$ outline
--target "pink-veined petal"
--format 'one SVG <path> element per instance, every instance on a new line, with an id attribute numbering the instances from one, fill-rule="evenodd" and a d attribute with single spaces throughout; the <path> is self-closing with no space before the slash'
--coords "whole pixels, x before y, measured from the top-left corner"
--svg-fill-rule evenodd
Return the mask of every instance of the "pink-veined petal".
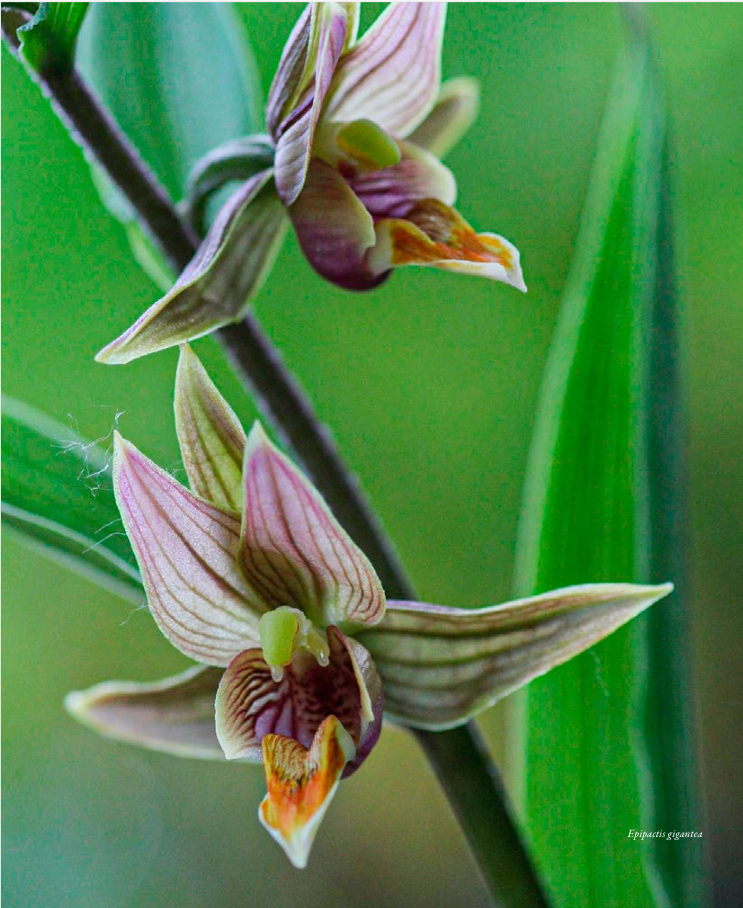
<path id="1" fill-rule="evenodd" d="M 246 447 L 244 470 L 244 489 L 245 501 L 240 550 L 243 569 L 250 583 L 270 606 L 289 605 L 300 609 L 318 626 L 337 625 L 346 630 L 377 623 L 384 614 L 385 596 L 379 580 L 369 561 L 336 520 L 317 491 L 292 462 L 270 442 L 258 422 L 250 433 Z"/>
<path id="2" fill-rule="evenodd" d="M 310 164 L 304 188 L 289 212 L 302 251 L 314 269 L 326 279 L 346 289 L 357 290 L 371 289 L 383 281 L 387 275 L 371 275 L 364 266 L 365 254 L 374 246 L 376 239 L 372 218 L 342 176 L 324 161 L 313 159 Z"/>
<path id="3" fill-rule="evenodd" d="M 367 756 L 380 735 L 383 704 L 381 682 L 368 652 L 356 641 L 344 635 L 333 626 L 327 629 L 330 652 L 328 666 L 321 666 L 309 652 L 297 651 L 289 665 L 285 667 L 281 681 L 275 681 L 260 649 L 249 649 L 239 654 L 225 671 L 216 697 L 216 733 L 227 759 L 259 759 L 261 744 L 266 734 L 277 734 L 296 740 L 305 747 L 310 746 L 321 723 L 328 715 L 336 715 L 352 739 L 357 752 L 343 773 L 350 775 Z"/>
<path id="4" fill-rule="evenodd" d="M 184 345 L 181 349 L 176 377 L 174 403 L 176 428 L 182 457 L 191 487 L 196 494 L 221 508 L 237 512 L 242 511 L 242 466 L 246 437 L 240 422 L 213 383 L 201 363 L 189 347 Z"/>
<path id="5" fill-rule="evenodd" d="M 427 199 L 414 206 L 403 219 L 382 219 L 375 224 L 377 242 L 366 258 L 367 269 L 373 273 L 384 275 L 392 268 L 407 265 L 430 266 L 441 269 L 483 277 L 507 283 L 526 293 L 518 250 L 505 238 L 489 233 L 478 233 L 453 209 L 436 199 Z"/>
<path id="6" fill-rule="evenodd" d="M 387 715 L 396 720 L 415 727 L 439 730 L 459 725 L 501 698 L 600 641 L 671 591 L 673 585 L 594 584 L 567 588 L 489 608 L 470 610 L 407 602 L 390 602 L 384 620 L 376 627 L 359 635 L 382 677 Z"/>
<path id="7" fill-rule="evenodd" d="M 280 122 L 305 88 L 313 72 L 317 35 L 317 17 L 321 3 L 309 3 L 303 10 L 286 43 L 269 91 L 266 110 L 266 122 L 268 131 L 274 138 Z"/>
<path id="8" fill-rule="evenodd" d="M 278 126 L 275 133 L 276 149 L 274 164 L 277 190 L 284 203 L 289 206 L 296 200 L 304 185 L 311 154 L 312 144 L 323 103 L 338 62 L 344 49 L 348 24 L 346 10 L 338 3 L 321 3 L 316 14 L 317 42 L 314 77 L 312 82 Z"/>
<path id="9" fill-rule="evenodd" d="M 477 117 L 479 107 L 480 93 L 479 83 L 475 79 L 464 76 L 448 80 L 442 86 L 434 107 L 426 117 L 408 137 L 409 141 L 428 150 L 439 158 L 443 157 L 458 143 Z"/>
<path id="10" fill-rule="evenodd" d="M 117 740 L 181 757 L 224 760 L 224 754 L 215 732 L 215 696 L 224 670 L 210 667 L 193 667 L 178 675 L 155 682 L 105 682 L 83 691 L 70 693 L 65 700 L 66 709 L 78 720 L 100 734 Z"/>
<path id="11" fill-rule="evenodd" d="M 446 3 L 403 2 L 391 4 L 339 63 L 323 113 L 323 121 L 347 121 L 367 117 L 397 138 L 405 138 L 425 117 L 433 106 L 439 91 L 441 51 L 446 13 Z"/>
<path id="12" fill-rule="evenodd" d="M 425 199 L 436 199 L 448 206 L 453 205 L 456 199 L 456 182 L 450 170 L 435 157 L 424 149 L 407 142 L 400 142 L 399 146 L 403 157 L 398 164 L 371 172 L 361 173 L 348 180 L 350 187 L 373 218 L 405 218 L 414 206 Z"/>
<path id="13" fill-rule="evenodd" d="M 137 558 L 150 609 L 159 627 L 171 643 L 187 656 L 209 665 L 226 666 L 239 652 L 259 642 L 258 626 L 260 615 L 268 608 L 248 585 L 236 562 L 240 544 L 240 524 L 236 517 L 196 497 L 116 433 L 113 472 L 115 495 L 124 525 Z"/>
<path id="14" fill-rule="evenodd" d="M 154 304 L 125 332 L 101 351 L 95 359 L 110 364 L 122 364 L 137 358 L 199 337 L 242 316 L 251 299 L 261 287 L 273 263 L 283 236 L 286 219 L 283 207 L 276 194 L 271 171 L 265 171 L 248 180 L 224 205 L 197 253 L 168 294 Z"/>
<path id="15" fill-rule="evenodd" d="M 259 818 L 262 824 L 283 849 L 294 866 L 300 869 L 305 867 L 317 831 L 337 788 L 346 762 L 353 758 L 354 750 L 352 741 L 337 718 L 331 714 L 319 727 L 309 750 L 293 739 L 271 733 L 263 739 L 262 752 L 268 792 L 259 808 Z"/>

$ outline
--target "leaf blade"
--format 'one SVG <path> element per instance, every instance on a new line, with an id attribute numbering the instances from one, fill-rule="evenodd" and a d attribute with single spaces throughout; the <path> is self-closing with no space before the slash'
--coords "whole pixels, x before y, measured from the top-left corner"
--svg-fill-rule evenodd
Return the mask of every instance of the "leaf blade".
<path id="1" fill-rule="evenodd" d="M 142 602 L 143 593 L 131 546 L 122 530 L 111 486 L 110 468 L 105 453 L 96 445 L 86 442 L 66 428 L 18 401 L 4 398 L 2 419 L 3 463 L 2 517 L 4 525 L 47 555 L 88 576 L 130 601 Z"/>

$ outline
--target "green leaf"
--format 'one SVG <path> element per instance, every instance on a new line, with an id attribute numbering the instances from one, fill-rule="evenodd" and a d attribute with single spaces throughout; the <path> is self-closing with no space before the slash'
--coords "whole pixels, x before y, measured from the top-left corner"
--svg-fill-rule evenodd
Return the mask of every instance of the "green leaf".
<path id="1" fill-rule="evenodd" d="M 78 33 L 85 17 L 89 6 L 88 2 L 46 2 L 40 4 L 33 17 L 17 31 L 21 46 L 21 52 L 27 63 L 38 72 L 64 72 L 70 70 L 73 64 Z"/>
<path id="2" fill-rule="evenodd" d="M 664 554 L 679 515 L 674 506 L 678 436 L 675 346 L 664 347 L 676 324 L 668 223 L 668 174 L 663 165 L 665 124 L 654 73 L 645 44 L 635 40 L 618 75 L 604 126 L 574 263 L 550 355 L 541 396 L 526 485 L 517 564 L 517 594 L 522 595 L 572 583 L 623 581 L 680 583 L 678 557 Z M 701 831 L 694 806 L 685 651 L 688 646 L 678 594 L 595 648 L 532 684 L 525 698 L 521 741 L 513 740 L 511 751 L 518 753 L 519 791 L 536 854 L 558 908 L 639 908 L 704 904 L 699 839 L 632 841 L 629 830 Z"/>
<path id="3" fill-rule="evenodd" d="M 68 429 L 21 402 L 4 398 L 2 418 L 2 522 L 51 557 L 63 562 L 130 600 L 139 603 L 143 601 L 143 593 L 133 553 L 123 528 L 112 490 L 110 467 L 105 453 L 96 445 L 84 441 Z"/>
<path id="4" fill-rule="evenodd" d="M 183 198 L 188 175 L 194 164 L 216 145 L 260 130 L 262 103 L 259 78 L 245 32 L 230 5 L 218 3 L 99 3 L 93 4 L 79 41 L 78 64 L 82 73 L 114 115 L 116 121 L 175 200 Z"/>
<path id="5" fill-rule="evenodd" d="M 77 57 L 79 69 L 112 113 L 117 122 L 175 201 L 185 197 L 189 172 L 215 146 L 259 130 L 262 125 L 262 102 L 259 76 L 244 29 L 229 3 L 94 3 L 81 33 Z M 131 207 L 103 174 L 94 170 L 94 178 L 105 206 L 124 224 L 136 259 L 157 285 L 168 290 L 175 279 L 139 224 Z"/>

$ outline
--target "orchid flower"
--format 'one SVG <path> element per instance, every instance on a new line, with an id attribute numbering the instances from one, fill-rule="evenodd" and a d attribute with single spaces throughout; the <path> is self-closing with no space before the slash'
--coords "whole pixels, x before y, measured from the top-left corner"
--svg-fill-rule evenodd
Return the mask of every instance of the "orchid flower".
<path id="1" fill-rule="evenodd" d="M 476 82 L 462 77 L 441 85 L 440 62 L 446 3 L 392 3 L 358 42 L 358 3 L 311 3 L 301 15 L 287 42 L 269 93 L 266 115 L 268 135 L 230 143 L 205 158 L 206 172 L 229 172 L 241 159 L 261 163 L 221 209 L 198 252 L 171 290 L 98 355 L 99 362 L 120 363 L 192 339 L 242 317 L 273 264 L 288 219 L 309 262 L 325 279 L 350 290 L 365 290 L 379 285 L 396 266 L 422 265 L 504 281 L 525 292 L 517 248 L 493 233 L 476 233 L 453 207 L 457 186 L 452 172 L 438 160 L 458 139 L 474 119 L 478 101 Z"/>
<path id="2" fill-rule="evenodd" d="M 263 762 L 268 790 L 258 817 L 298 868 L 305 866 L 313 838 L 340 780 L 359 768 L 380 736 L 383 708 L 389 719 L 413 727 L 440 730 L 459 725 L 503 696 L 596 643 L 671 590 L 671 585 L 598 584 L 573 587 L 493 607 L 471 610 L 408 602 L 388 601 L 372 565 L 344 531 L 310 482 L 269 440 L 258 422 L 248 436 L 188 346 L 182 348 L 175 390 L 176 427 L 191 492 L 118 436 L 114 458 L 114 488 L 123 521 L 137 557 L 151 614 L 170 643 L 202 665 L 156 683 L 105 683 L 68 696 L 67 705 L 74 716 L 105 735 L 182 756 Z"/>

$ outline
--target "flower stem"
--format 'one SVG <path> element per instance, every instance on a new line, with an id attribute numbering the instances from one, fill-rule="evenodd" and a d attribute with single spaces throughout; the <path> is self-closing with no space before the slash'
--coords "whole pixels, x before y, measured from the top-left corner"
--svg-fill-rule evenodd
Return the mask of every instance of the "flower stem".
<path id="1" fill-rule="evenodd" d="M 343 462 L 327 429 L 321 424 L 307 398 L 254 318 L 249 315 L 240 323 L 223 328 L 216 334 L 234 369 L 251 390 L 265 414 L 302 462 L 338 519 L 373 563 L 390 598 L 411 599 L 415 596 L 394 551 L 356 481 Z M 499 776 L 473 724 L 455 730 L 438 733 L 415 731 L 416 737 L 432 765 L 473 850 L 495 905 L 509 908 L 546 908 L 547 902 L 506 804 Z M 100 166 L 129 202 L 140 221 L 176 273 L 182 271 L 195 253 L 200 239 L 177 213 L 175 206 L 116 123 L 74 70 L 31 73 L 72 135 L 90 159 Z M 15 29 L 24 21 L 16 10 L 3 14 L 3 35 L 13 51 L 19 49 Z"/>

